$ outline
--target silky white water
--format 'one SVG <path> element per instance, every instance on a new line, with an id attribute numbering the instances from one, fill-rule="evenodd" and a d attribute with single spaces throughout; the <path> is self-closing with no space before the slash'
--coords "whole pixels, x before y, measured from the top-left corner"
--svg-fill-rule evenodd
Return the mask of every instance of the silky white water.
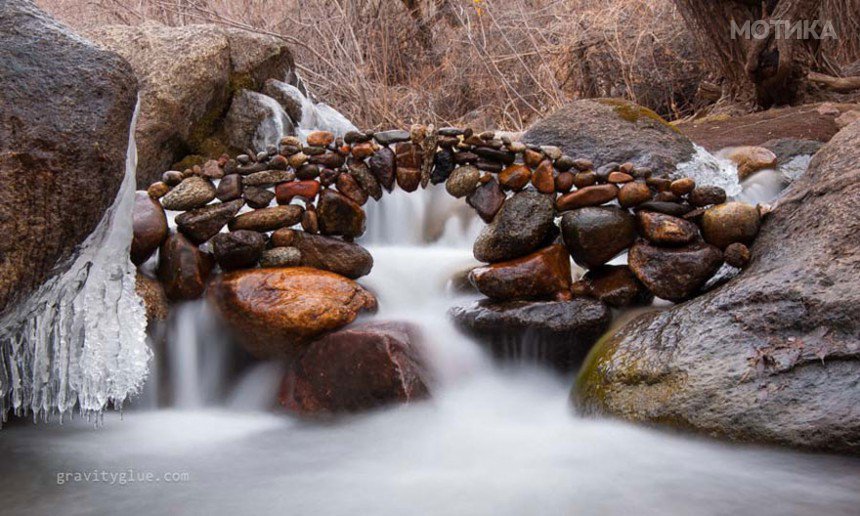
<path id="1" fill-rule="evenodd" d="M 442 223 L 441 244 L 385 245 L 387 234 L 425 231 L 432 213 L 432 194 L 417 192 L 407 197 L 399 192 L 381 202 L 397 199 L 415 219 L 389 218 L 378 226 L 378 236 L 365 239 L 375 259 L 374 271 L 360 282 L 378 294 L 380 310 L 372 319 L 411 321 L 422 327 L 434 375 L 433 400 L 325 422 L 300 421 L 273 407 L 282 368 L 276 363 L 255 363 L 238 375 L 227 374 L 225 365 L 234 350 L 203 303 L 183 305 L 168 329 L 165 389 L 173 393 L 167 409 L 127 411 L 122 418 L 111 413 L 100 430 L 80 421 L 34 429 L 30 424 L 11 425 L 0 436 L 0 492 L 3 508 L 14 512 L 80 514 L 316 514 L 321 515 L 400 514 L 567 514 L 716 515 L 855 514 L 860 503 L 859 460 L 726 444 L 604 420 L 582 419 L 574 414 L 567 397 L 574 378 L 529 365 L 493 363 L 476 343 L 456 332 L 444 314 L 449 307 L 471 298 L 451 287 L 451 278 L 474 264 L 468 243 L 471 223 L 462 224 L 456 213 Z M 379 216 L 382 205 L 368 210 Z"/>

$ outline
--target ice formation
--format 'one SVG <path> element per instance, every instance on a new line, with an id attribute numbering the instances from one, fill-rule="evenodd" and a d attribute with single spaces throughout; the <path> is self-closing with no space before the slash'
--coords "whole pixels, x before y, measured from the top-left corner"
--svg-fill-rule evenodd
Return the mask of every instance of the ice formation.
<path id="1" fill-rule="evenodd" d="M 20 415 L 27 413 L 44 418 L 53 413 L 64 415 L 77 408 L 86 416 L 98 416 L 110 404 L 119 409 L 126 399 L 140 390 L 146 375 L 150 352 L 145 339 L 145 309 L 135 292 L 135 269 L 128 256 L 132 237 L 132 213 L 135 191 L 136 150 L 133 130 L 137 115 L 136 111 L 132 122 L 124 178 L 114 204 L 106 211 L 98 226 L 80 247 L 70 266 L 65 272 L 50 279 L 33 295 L 0 321 L 0 421 L 5 421 L 10 410 Z"/>
<path id="2" fill-rule="evenodd" d="M 737 166 L 729 160 L 715 156 L 702 147 L 694 144 L 695 152 L 690 161 L 677 165 L 676 177 L 690 177 L 700 185 L 711 185 L 723 188 L 729 197 L 737 196 L 743 190 L 738 178 Z"/>

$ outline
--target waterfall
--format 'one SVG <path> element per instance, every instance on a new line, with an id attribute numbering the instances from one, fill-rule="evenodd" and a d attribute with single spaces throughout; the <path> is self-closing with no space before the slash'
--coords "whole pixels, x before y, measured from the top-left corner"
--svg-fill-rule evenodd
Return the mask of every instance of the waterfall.
<path id="1" fill-rule="evenodd" d="M 0 412 L 4 422 L 9 409 L 20 415 L 29 412 L 46 419 L 50 413 L 67 414 L 77 405 L 82 414 L 99 416 L 109 403 L 119 409 L 128 397 L 138 392 L 143 383 L 151 353 L 146 343 L 144 307 L 135 292 L 135 269 L 128 256 L 132 237 L 132 211 L 135 193 L 136 151 L 134 131 L 138 108 L 136 108 L 129 133 L 125 175 L 115 201 L 83 244 L 67 270 L 47 281 L 35 294 L 0 321 Z"/>

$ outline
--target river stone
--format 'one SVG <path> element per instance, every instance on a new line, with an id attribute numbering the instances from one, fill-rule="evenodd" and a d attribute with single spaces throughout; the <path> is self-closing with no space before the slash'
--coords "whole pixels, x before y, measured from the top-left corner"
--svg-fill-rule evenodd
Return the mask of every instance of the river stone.
<path id="1" fill-rule="evenodd" d="M 565 211 L 585 207 L 602 205 L 615 199 L 619 191 L 618 187 L 612 184 L 603 184 L 580 188 L 558 198 L 556 205 L 559 211 Z"/>
<path id="2" fill-rule="evenodd" d="M 216 189 L 212 182 L 204 178 L 197 176 L 189 176 L 160 199 L 164 209 L 174 211 L 181 211 L 192 210 L 204 206 L 215 198 L 216 193 Z"/>
<path id="3" fill-rule="evenodd" d="M 252 173 L 243 177 L 243 183 L 246 187 L 249 186 L 267 187 L 282 183 L 292 181 L 295 179 L 295 173 L 291 170 L 267 170 L 259 172 Z"/>
<path id="4" fill-rule="evenodd" d="M 149 277 L 143 274 L 138 270 L 135 276 L 135 292 L 143 303 L 145 309 L 147 324 L 157 321 L 163 321 L 167 319 L 169 315 L 169 303 L 165 293 L 164 288 L 158 280 Z"/>
<path id="5" fill-rule="evenodd" d="M 530 191 L 522 191 L 507 199 L 491 223 L 484 227 L 473 245 L 473 254 L 477 260 L 490 263 L 514 259 L 525 255 L 537 249 L 545 240 L 554 224 L 553 197 Z"/>
<path id="6" fill-rule="evenodd" d="M 708 208 L 702 216 L 702 231 L 705 241 L 722 249 L 734 243 L 751 244 L 759 231 L 760 223 L 760 218 L 758 210 L 755 206 L 740 202 L 730 202 Z"/>
<path id="7" fill-rule="evenodd" d="M 458 198 L 466 197 L 475 191 L 479 182 L 481 175 L 480 171 L 476 168 L 472 166 L 466 165 L 457 168 L 453 171 L 445 184 L 446 190 L 452 196 Z"/>
<path id="8" fill-rule="evenodd" d="M 331 189 L 325 189 L 320 192 L 317 210 L 319 229 L 323 235 L 340 235 L 350 238 L 359 237 L 364 233 L 366 225 L 366 215 L 360 206 L 345 196 Z"/>
<path id="9" fill-rule="evenodd" d="M 137 82 L 129 65 L 119 55 L 99 49 L 37 9 L 30 1 L 6 0 L 0 4 L 0 232 L 0 314 L 31 295 L 48 279 L 67 270 L 78 247 L 93 232 L 116 197 L 124 176 L 130 124 L 136 100 Z"/>
<path id="10" fill-rule="evenodd" d="M 385 189 L 391 192 L 393 188 L 395 180 L 395 154 L 389 147 L 383 147 L 376 151 L 368 160 L 368 165 L 371 172 Z"/>
<path id="11" fill-rule="evenodd" d="M 406 142 L 410 141 L 411 137 L 409 132 L 404 130 L 388 130 L 374 133 L 374 137 L 380 145 L 385 146 L 394 143 Z"/>
<path id="12" fill-rule="evenodd" d="M 195 210 L 182 213 L 175 218 L 177 229 L 193 243 L 199 245 L 207 241 L 218 233 L 239 211 L 245 205 L 242 199 L 233 201 L 208 205 Z"/>
<path id="13" fill-rule="evenodd" d="M 733 162 L 737 167 L 738 179 L 742 181 L 759 171 L 764 169 L 775 168 L 778 160 L 777 156 L 771 151 L 763 147 L 751 146 L 742 146 L 731 149 L 726 155 L 726 158 Z"/>
<path id="14" fill-rule="evenodd" d="M 339 174 L 336 180 L 336 187 L 339 192 L 360 206 L 365 204 L 370 196 L 362 189 L 354 177 L 349 173 L 344 172 L 344 173 Z"/>
<path id="15" fill-rule="evenodd" d="M 363 161 L 349 163 L 349 173 L 355 180 L 363 191 L 372 198 L 377 201 L 381 199 L 382 195 L 382 188 L 374 175 L 370 172 L 368 167 Z"/>
<path id="16" fill-rule="evenodd" d="M 260 267 L 293 267 L 301 264 L 302 258 L 300 251 L 293 247 L 277 247 L 263 251 L 260 260 Z"/>
<path id="17" fill-rule="evenodd" d="M 301 221 L 303 210 L 302 206 L 294 205 L 286 205 L 260 209 L 244 213 L 232 219 L 229 223 L 229 228 L 231 231 L 240 230 L 249 230 L 263 232 L 275 230 L 284 227 L 288 227 L 297 224 Z"/>
<path id="18" fill-rule="evenodd" d="M 581 266 L 591 268 L 602 265 L 618 255 L 634 243 L 636 236 L 635 224 L 633 216 L 625 210 L 615 207 L 606 206 L 581 208 L 565 213 L 561 221 L 561 231 L 564 242 L 574 261 Z"/>
<path id="19" fill-rule="evenodd" d="M 269 190 L 265 188 L 254 186 L 249 186 L 244 189 L 242 197 L 249 207 L 255 209 L 262 209 L 268 207 L 275 196 L 275 194 Z"/>
<path id="20" fill-rule="evenodd" d="M 140 265 L 148 260 L 168 235 L 168 223 L 163 209 L 160 203 L 149 196 L 147 192 L 139 191 L 135 195 L 135 202 L 133 210 L 133 236 L 130 253 L 132 262 L 136 265 Z"/>
<path id="21" fill-rule="evenodd" d="M 499 181 L 506 189 L 518 191 L 524 188 L 531 180 L 532 173 L 530 169 L 524 165 L 520 164 L 514 164 L 504 169 L 499 175 Z"/>
<path id="22" fill-rule="evenodd" d="M 243 192 L 242 176 L 238 174 L 229 174 L 220 180 L 216 190 L 216 197 L 223 202 L 231 201 L 241 197 Z"/>
<path id="23" fill-rule="evenodd" d="M 116 52 L 129 61 L 140 84 L 140 111 L 135 132 L 139 159 L 137 174 L 139 188 L 145 188 L 174 163 L 189 154 L 217 156 L 229 148 L 218 131 L 238 86 L 258 91 L 268 78 L 297 82 L 289 43 L 277 37 L 218 25 L 191 24 L 174 28 L 153 21 L 135 25 L 109 25 L 87 30 L 84 34 L 87 38 L 108 49 Z"/>
<path id="24" fill-rule="evenodd" d="M 470 305 L 452 308 L 449 312 L 457 327 L 491 349 L 497 357 L 509 359 L 516 358 L 536 358 L 563 370 L 571 369 L 580 362 L 593 344 L 609 327 L 611 320 L 611 311 L 601 302 L 587 298 L 576 298 L 569 301 L 515 301 L 499 302 L 488 300 L 479 301 Z M 520 349 L 511 349 L 511 342 L 516 342 Z"/>
<path id="25" fill-rule="evenodd" d="M 637 215 L 637 223 L 640 234 L 654 244 L 668 246 L 684 245 L 690 243 L 699 236 L 699 227 L 687 220 L 672 216 L 655 212 L 641 211 Z"/>
<path id="26" fill-rule="evenodd" d="M 359 412 L 394 403 L 408 403 L 428 397 L 429 373 L 425 366 L 421 350 L 421 334 L 419 328 L 406 323 L 384 322 L 362 324 L 330 334 L 309 345 L 289 367 L 281 384 L 280 401 L 288 410 L 305 415 L 314 415 Z"/>
<path id="27" fill-rule="evenodd" d="M 697 292 L 717 271 L 723 263 L 722 254 L 718 248 L 702 242 L 698 242 L 685 247 L 669 248 L 654 246 L 644 241 L 639 241 L 630 250 L 628 260 L 630 268 L 649 290 L 658 297 L 675 302 L 686 300 Z"/>
<path id="28" fill-rule="evenodd" d="M 689 194 L 688 198 L 690 205 L 697 207 L 702 207 L 710 205 L 721 204 L 725 202 L 727 197 L 725 190 L 720 187 L 711 185 L 706 185 L 697 187 Z"/>
<path id="29" fill-rule="evenodd" d="M 442 183 L 448 179 L 455 168 L 454 153 L 448 149 L 441 149 L 434 155 L 434 167 L 431 175 L 430 182 L 434 185 Z"/>
<path id="30" fill-rule="evenodd" d="M 860 122 L 843 129 L 814 157 L 807 172 L 792 184 L 765 219 L 755 242 L 749 267 L 734 280 L 689 302 L 636 319 L 605 340 L 595 350 L 579 378 L 574 398 L 584 414 L 611 414 L 635 421 L 668 425 L 736 440 L 775 443 L 801 448 L 860 454 L 860 413 L 857 409 L 860 393 L 860 275 L 860 255 L 857 251 L 858 220 L 855 213 L 860 202 Z"/>
<path id="31" fill-rule="evenodd" d="M 620 205 L 625 208 L 629 208 L 650 201 L 652 198 L 652 193 L 649 187 L 645 183 L 633 182 L 622 186 L 618 192 L 617 196 Z"/>
<path id="32" fill-rule="evenodd" d="M 272 235 L 272 240 L 275 245 L 286 245 L 295 247 L 300 251 L 302 265 L 330 271 L 352 279 L 356 279 L 369 274 L 373 266 L 373 259 L 370 253 L 360 245 L 335 238 L 286 229 L 280 229 Z"/>
<path id="33" fill-rule="evenodd" d="M 215 279 L 210 287 L 209 299 L 245 349 L 258 358 L 295 357 L 304 346 L 324 333 L 338 329 L 353 321 L 361 311 L 376 309 L 376 299 L 370 293 L 353 281 L 336 274 L 307 267 L 287 267 L 245 270 L 226 273 Z"/>
<path id="34" fill-rule="evenodd" d="M 158 277 L 164 287 L 167 297 L 174 301 L 191 300 L 199 298 L 205 290 L 214 263 L 211 255 L 201 250 L 180 233 L 174 233 L 167 238 L 159 249 L 159 260 L 157 272 Z"/>
<path id="35" fill-rule="evenodd" d="M 475 268 L 471 272 L 468 278 L 478 291 L 492 299 L 504 301 L 510 300 L 553 299 L 557 297 L 565 298 L 570 296 L 571 272 L 570 258 L 563 245 L 555 244 L 524 257 Z"/>
<path id="36" fill-rule="evenodd" d="M 275 189 L 275 195 L 279 204 L 290 204 L 296 196 L 308 202 L 313 202 L 318 194 L 320 189 L 320 182 L 313 180 L 305 180 L 278 184 Z"/>
<path id="37" fill-rule="evenodd" d="M 583 276 L 582 281 L 587 285 L 590 295 L 614 308 L 622 308 L 636 304 L 643 305 L 650 303 L 653 299 L 653 295 L 635 276 L 628 266 L 624 265 L 613 266 L 609 265 L 604 265 L 590 270 Z"/>
<path id="38" fill-rule="evenodd" d="M 675 128 L 649 109 L 621 99 L 590 99 L 574 101 L 531 126 L 521 138 L 526 144 L 559 146 L 566 155 L 589 157 L 597 167 L 612 162 L 624 163 L 631 162 L 639 167 L 646 167 L 656 170 L 674 170 L 678 164 L 691 160 L 694 153 L 693 143 Z"/>
<path id="39" fill-rule="evenodd" d="M 478 186 L 466 199 L 467 204 L 472 207 L 485 223 L 490 223 L 501 208 L 505 201 L 505 195 L 497 181 L 494 177 Z"/>
<path id="40" fill-rule="evenodd" d="M 219 266 L 226 271 L 237 269 L 254 267 L 258 262 L 265 248 L 266 242 L 265 236 L 259 232 L 246 230 L 239 230 L 227 233 L 218 233 L 212 240 L 214 257 Z"/>

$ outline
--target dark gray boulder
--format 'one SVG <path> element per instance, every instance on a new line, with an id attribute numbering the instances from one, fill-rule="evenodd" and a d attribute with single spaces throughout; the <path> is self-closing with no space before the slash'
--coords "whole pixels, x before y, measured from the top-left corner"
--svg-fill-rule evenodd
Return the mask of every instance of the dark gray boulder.
<path id="1" fill-rule="evenodd" d="M 694 154 L 693 143 L 678 130 L 649 109 L 622 99 L 606 98 L 574 101 L 535 123 L 523 136 L 522 141 L 527 144 L 559 146 L 570 157 L 591 159 L 596 167 L 613 162 L 621 163 L 631 162 L 641 167 L 647 167 L 659 172 L 672 172 L 679 163 L 689 161 Z"/>
<path id="2" fill-rule="evenodd" d="M 473 245 L 473 254 L 477 260 L 490 263 L 508 260 L 527 255 L 541 246 L 554 226 L 554 215 L 553 200 L 551 196 L 538 193 L 534 191 L 522 191 L 506 200 L 490 224 L 484 227 Z"/>
<path id="3" fill-rule="evenodd" d="M 4 0 L 0 5 L 0 178 L 0 292 L 0 313 L 34 292 L 45 280 L 65 270 L 75 250 L 97 226 L 108 207 L 114 202 L 124 175 L 130 125 L 136 101 L 137 82 L 129 64 L 116 54 L 99 49 L 37 9 L 32 2 L 25 0 Z"/>
<path id="4" fill-rule="evenodd" d="M 860 122 L 841 131 L 815 156 L 807 173 L 794 183 L 764 221 L 747 269 L 739 276 L 711 292 L 665 311 L 640 316 L 601 342 L 588 359 L 572 396 L 585 414 L 611 414 L 635 421 L 666 424 L 738 440 L 778 443 L 803 448 L 860 453 L 860 287 L 860 221 L 856 211 L 860 201 Z"/>

